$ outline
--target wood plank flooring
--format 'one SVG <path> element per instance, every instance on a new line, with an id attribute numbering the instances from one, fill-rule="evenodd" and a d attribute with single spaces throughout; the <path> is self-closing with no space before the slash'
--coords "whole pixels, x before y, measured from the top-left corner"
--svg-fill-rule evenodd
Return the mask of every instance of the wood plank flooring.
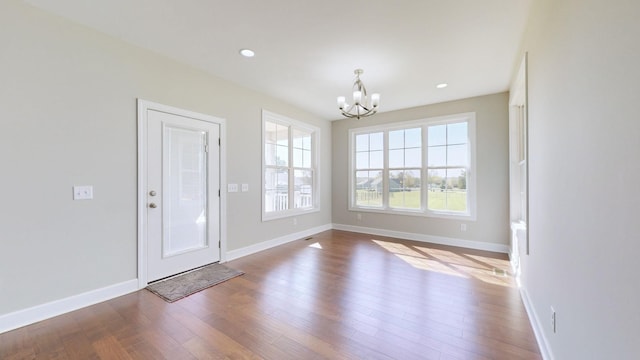
<path id="1" fill-rule="evenodd" d="M 315 235 L 311 240 L 301 240 L 227 263 L 231 267 L 244 271 L 243 275 L 171 304 L 143 290 L 0 335 L 0 359 L 386 359 L 542 359 L 534 335 L 513 279 L 507 274 L 510 270 L 506 255 L 340 231 L 332 230 Z"/>

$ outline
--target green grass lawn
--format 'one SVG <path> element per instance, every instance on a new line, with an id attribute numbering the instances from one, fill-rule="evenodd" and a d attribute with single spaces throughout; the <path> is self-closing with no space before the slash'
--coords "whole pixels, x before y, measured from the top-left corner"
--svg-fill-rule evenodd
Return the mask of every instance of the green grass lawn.
<path id="1" fill-rule="evenodd" d="M 434 210 L 466 211 L 467 207 L 467 201 L 466 192 L 458 191 L 443 192 L 437 191 L 433 192 L 429 190 L 428 195 L 428 201 L 429 209 Z M 389 198 L 389 203 L 390 207 L 395 208 L 420 209 L 420 201 L 421 191 L 411 191 L 409 192 L 391 192 Z M 382 196 L 375 193 L 364 190 L 358 190 L 358 196 L 357 205 L 362 206 L 372 206 L 377 207 L 382 206 Z"/>
<path id="2" fill-rule="evenodd" d="M 389 203 L 390 207 L 397 208 L 420 209 L 420 203 L 421 191 L 413 191 L 409 192 L 390 192 Z"/>
<path id="3" fill-rule="evenodd" d="M 467 196 L 466 192 L 459 191 L 453 192 L 444 192 L 437 191 L 433 192 L 428 192 L 428 199 L 429 209 L 434 210 L 464 211 L 468 210 L 467 209 Z M 445 197 L 446 199 L 446 208 L 445 205 Z"/>

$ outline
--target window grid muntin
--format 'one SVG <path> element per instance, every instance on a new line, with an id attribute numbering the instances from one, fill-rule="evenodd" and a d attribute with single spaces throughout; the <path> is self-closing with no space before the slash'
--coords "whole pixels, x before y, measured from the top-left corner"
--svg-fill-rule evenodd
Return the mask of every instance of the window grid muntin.
<path id="1" fill-rule="evenodd" d="M 358 206 L 369 208 L 383 208 L 384 204 L 383 196 L 384 194 L 384 166 L 385 162 L 384 157 L 384 133 L 380 131 L 371 131 L 373 132 L 361 133 L 354 137 L 355 145 L 355 164 L 352 169 L 355 183 L 354 186 L 355 190 L 353 203 L 358 204 L 359 200 L 365 201 L 369 204 L 360 203 Z M 372 152 L 378 155 L 382 155 L 381 167 L 371 167 Z M 358 154 L 363 155 L 367 155 L 366 167 L 359 167 Z M 363 177 L 358 177 L 358 173 L 363 173 L 367 173 L 366 181 Z M 364 140 L 366 135 L 366 144 L 359 144 L 359 139 Z M 375 141 L 372 146 L 372 136 Z M 378 175 L 372 178 L 372 175 Z"/>
<path id="2" fill-rule="evenodd" d="M 427 145 L 427 162 L 426 166 L 427 178 L 427 204 L 426 202 L 427 211 L 450 213 L 469 214 L 469 190 L 467 185 L 469 182 L 470 155 L 469 128 L 469 121 L 445 121 L 440 123 L 430 124 L 426 125 L 427 136 L 430 137 L 429 132 L 434 128 L 444 126 L 445 132 L 444 139 L 444 143 L 439 142 L 435 145 Z M 450 207 L 449 199 L 454 197 L 453 187 L 449 188 L 450 178 L 448 174 L 450 170 L 456 169 L 462 169 L 465 173 L 464 210 L 452 210 Z M 429 203 L 435 203 L 434 199 L 437 193 L 431 186 L 429 179 L 431 176 L 431 170 L 445 170 L 444 188 L 440 187 L 440 191 L 444 197 L 444 208 L 440 209 L 430 208 Z M 449 165 L 450 147 L 466 145 L 466 152 L 465 156 L 466 164 L 461 164 Z M 449 143 L 449 127 L 464 123 L 466 126 L 466 142 L 459 142 Z M 444 148 L 445 160 L 443 165 L 439 165 L 433 166 L 429 165 L 429 155 L 431 150 L 437 148 Z"/>
<path id="3" fill-rule="evenodd" d="M 396 129 L 388 129 L 385 133 L 387 141 L 387 148 L 385 152 L 388 156 L 387 169 L 387 177 L 388 187 L 386 195 L 388 208 L 392 209 L 407 210 L 422 210 L 423 206 L 422 191 L 422 176 L 423 142 L 423 130 L 422 126 L 409 126 Z M 419 183 L 419 187 L 410 187 L 407 183 L 407 172 L 417 173 L 416 176 L 412 176 L 414 182 L 417 177 Z M 417 149 L 418 163 L 421 166 L 415 166 L 415 162 L 408 163 L 408 153 L 413 153 L 415 157 Z M 392 163 L 392 152 L 401 154 L 402 160 L 400 164 Z M 417 206 L 407 206 L 408 200 L 417 200 Z M 392 177 L 392 174 L 402 174 L 402 179 L 399 177 Z M 408 135 L 415 137 L 417 134 L 417 139 L 408 139 Z"/>
<path id="4" fill-rule="evenodd" d="M 475 113 L 464 113 L 454 115 L 439 117 L 380 126 L 375 126 L 349 130 L 351 154 L 349 159 L 350 173 L 353 178 L 350 182 L 350 198 L 349 209 L 355 211 L 365 211 L 396 214 L 400 214 L 447 218 L 467 218 L 475 221 L 476 196 L 474 171 L 475 165 Z M 393 130 L 415 128 L 419 126 L 422 130 L 422 162 L 420 171 L 421 177 L 421 208 L 416 210 L 390 207 L 387 197 L 388 191 L 388 180 L 385 181 L 385 198 L 383 202 L 383 207 L 373 207 L 359 205 L 356 198 L 356 171 L 365 169 L 357 169 L 355 164 L 356 136 L 363 134 L 378 132 L 385 132 L 385 142 L 388 141 L 386 134 Z M 466 142 L 451 142 L 450 145 L 461 144 L 467 144 L 466 153 L 466 166 L 462 167 L 458 165 L 450 166 L 450 169 L 465 168 L 466 198 L 466 212 L 439 210 L 434 211 L 428 209 L 428 169 L 433 167 L 428 167 L 428 138 L 427 127 L 442 124 L 454 124 L 458 123 L 466 123 Z M 398 168 L 388 168 L 388 147 L 385 143 L 385 168 L 381 170 L 385 179 L 389 177 L 389 172 Z M 417 170 L 417 167 L 407 168 Z"/>
<path id="5" fill-rule="evenodd" d="M 263 153 L 263 185 L 262 208 L 263 220 L 268 220 L 297 215 L 303 212 L 319 211 L 319 201 L 317 197 L 318 185 L 318 174 L 317 170 L 318 158 L 316 139 L 319 135 L 319 129 L 263 110 Z M 268 165 L 267 145 L 274 143 L 268 139 L 268 131 L 269 123 L 276 123 L 287 128 L 287 166 L 281 165 Z M 287 174 L 286 208 L 270 210 L 267 194 L 267 171 L 277 169 Z M 307 182 L 311 188 L 304 191 L 305 195 L 310 198 L 303 202 L 296 195 L 296 172 L 304 171 L 310 174 Z M 309 152 L 303 159 L 302 166 L 293 166 L 301 164 L 294 164 L 294 152 L 297 148 Z M 296 134 L 302 135 L 302 142 L 298 141 Z M 278 141 L 282 138 L 278 136 Z"/>

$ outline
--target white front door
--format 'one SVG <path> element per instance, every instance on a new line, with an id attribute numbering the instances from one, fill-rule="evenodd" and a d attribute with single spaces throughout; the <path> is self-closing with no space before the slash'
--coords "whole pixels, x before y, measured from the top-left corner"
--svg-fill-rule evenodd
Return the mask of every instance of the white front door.
<path id="1" fill-rule="evenodd" d="M 186 112 L 150 109 L 146 109 L 146 169 L 143 199 L 147 199 L 144 211 L 146 211 L 146 281 L 150 282 L 220 260 L 220 150 L 219 145 L 220 125 L 215 123 L 195 118 Z"/>

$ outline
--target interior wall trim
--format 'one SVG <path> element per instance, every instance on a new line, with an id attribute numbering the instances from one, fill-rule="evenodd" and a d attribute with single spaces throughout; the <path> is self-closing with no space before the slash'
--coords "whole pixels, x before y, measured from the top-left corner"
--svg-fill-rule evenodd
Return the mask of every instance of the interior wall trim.
<path id="1" fill-rule="evenodd" d="M 347 231 L 419 241 L 445 245 L 504 253 L 508 253 L 508 246 L 503 244 L 497 244 L 420 234 L 365 227 L 337 224 L 325 224 L 262 242 L 235 250 L 227 251 L 222 258 L 221 262 L 225 260 L 229 261 L 253 254 L 294 241 L 302 239 L 330 229 Z M 66 313 L 140 290 L 138 278 L 123 282 L 87 292 L 6 314 L 0 316 L 0 334 L 12 330 Z M 537 338 L 545 359 L 553 359 L 546 350 L 546 342 L 542 334 L 538 319 L 531 307 L 526 292 L 522 292 L 522 297 L 530 317 Z"/>
<path id="2" fill-rule="evenodd" d="M 340 230 L 362 233 L 381 236 L 391 237 L 430 243 L 480 250 L 503 253 L 509 253 L 509 249 L 508 245 L 504 244 L 491 243 L 476 241 L 446 237 L 396 231 L 384 229 L 356 226 L 340 224 L 333 224 L 333 229 Z"/>
<path id="3" fill-rule="evenodd" d="M 520 287 L 520 291 L 521 297 L 523 302 L 536 338 L 542 356 L 544 360 L 553 360 L 555 359 L 551 350 L 550 344 L 544 334 L 542 324 L 534 308 L 530 299 L 527 291 L 525 287 Z"/>
<path id="4" fill-rule="evenodd" d="M 97 289 L 76 295 L 35 306 L 3 315 L 0 315 L 0 334 L 12 330 L 41 321 L 88 306 L 134 292 L 138 290 L 138 279 L 132 279 L 127 281 Z"/>
<path id="5" fill-rule="evenodd" d="M 229 261 L 253 254 L 265 250 L 316 234 L 325 231 L 332 229 L 332 224 L 327 224 L 286 235 L 273 239 L 261 242 L 253 245 L 226 252 L 226 260 Z"/>

